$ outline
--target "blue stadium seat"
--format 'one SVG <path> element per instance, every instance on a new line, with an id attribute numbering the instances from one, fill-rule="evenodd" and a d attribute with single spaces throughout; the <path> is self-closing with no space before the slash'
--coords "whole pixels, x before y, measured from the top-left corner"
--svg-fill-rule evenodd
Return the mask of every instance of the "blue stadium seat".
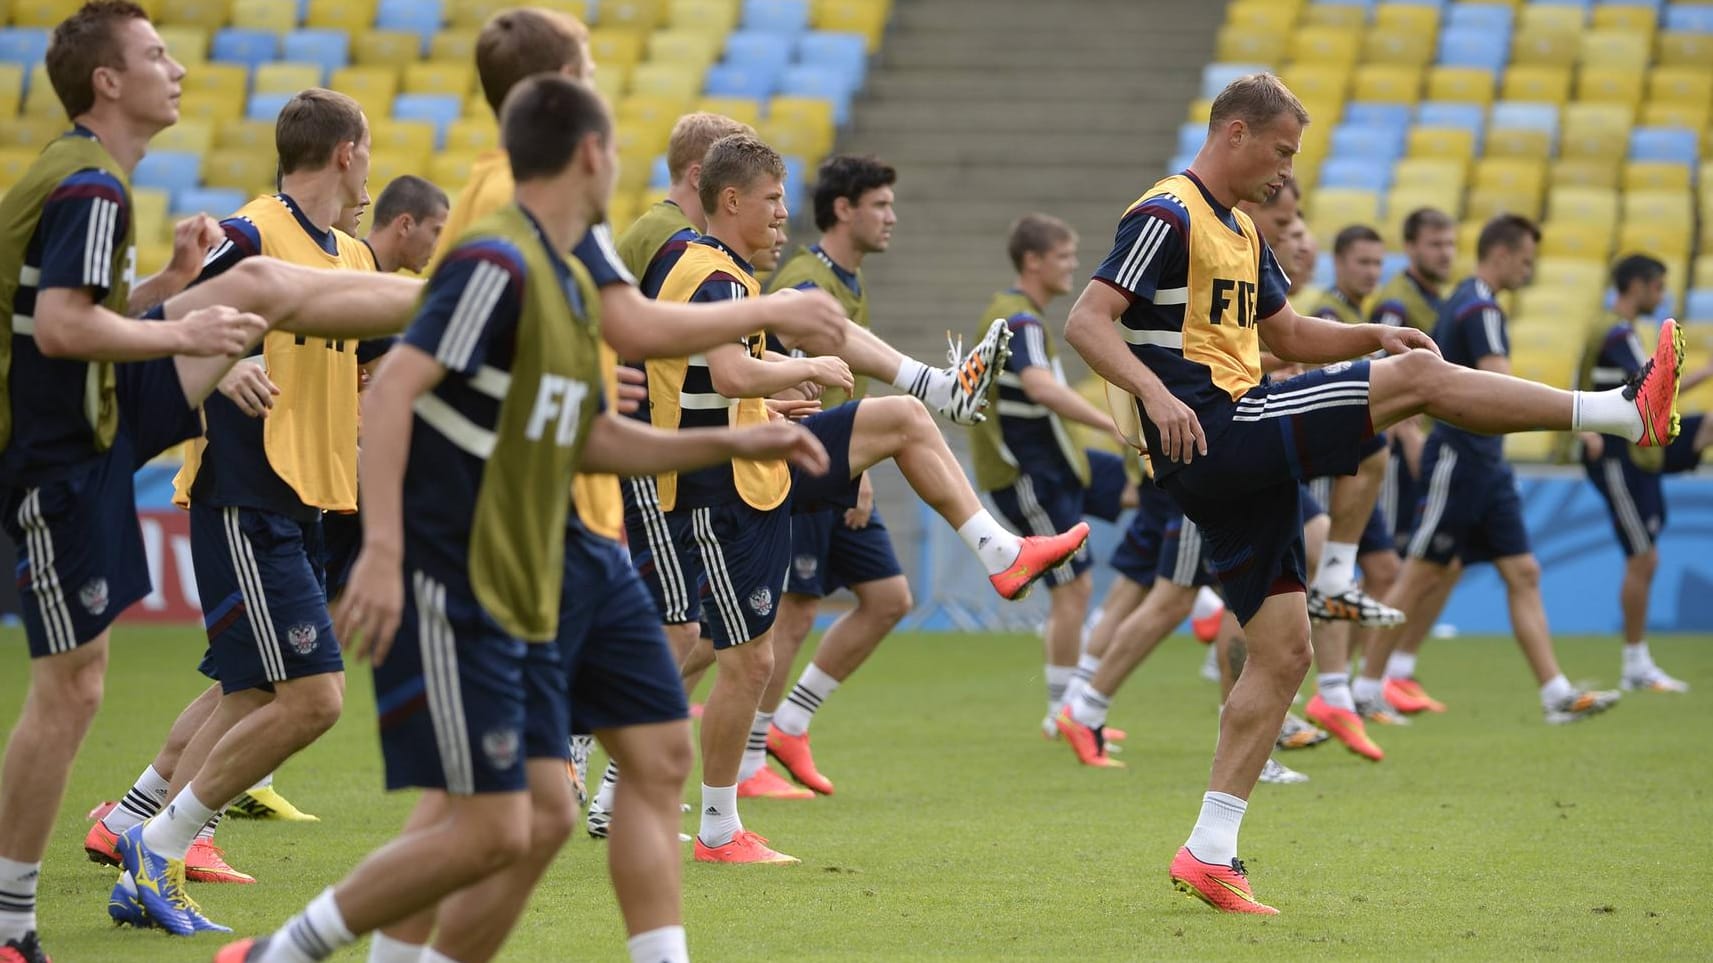
<path id="1" fill-rule="evenodd" d="M 1199 151 L 1208 133 L 1208 125 L 1200 122 L 1185 122 L 1179 126 L 1177 139 L 1176 152 L 1182 154 L 1193 155 Z"/>
<path id="2" fill-rule="evenodd" d="M 236 189 L 191 187 L 181 191 L 174 192 L 170 206 L 174 218 L 204 213 L 216 218 L 224 218 L 241 207 L 249 200 L 243 192 Z"/>
<path id="3" fill-rule="evenodd" d="M 1168 164 L 1166 169 L 1168 173 L 1173 174 L 1183 171 L 1189 168 L 1195 157 L 1195 153 L 1182 153 L 1180 152 L 1172 157 Z"/>
<path id="4" fill-rule="evenodd" d="M 1485 112 L 1482 106 L 1470 103 L 1435 101 L 1425 101 L 1418 105 L 1416 113 L 1416 124 L 1422 126 L 1464 128 L 1475 132 L 1478 152 L 1485 125 Z"/>
<path id="5" fill-rule="evenodd" d="M 29 67 L 43 60 L 49 43 L 50 34 L 46 30 L 30 28 L 0 28 L 0 62 L 19 63 Z"/>
<path id="6" fill-rule="evenodd" d="M 1630 133 L 1628 160 L 1637 161 L 1661 161 L 1694 165 L 1698 158 L 1698 132 L 1689 129 L 1669 127 L 1635 127 Z"/>
<path id="7" fill-rule="evenodd" d="M 1531 0 L 1529 1 L 1544 6 L 1572 6 L 1584 8 L 1585 11 L 1592 6 L 1592 0 Z"/>
<path id="8" fill-rule="evenodd" d="M 1391 187 L 1392 169 L 1391 164 L 1378 164 L 1371 158 L 1355 158 L 1334 156 L 1325 161 L 1320 170 L 1318 186 L 1328 188 L 1355 188 L 1383 193 Z"/>
<path id="9" fill-rule="evenodd" d="M 867 41 L 861 34 L 814 31 L 801 36 L 796 43 L 796 60 L 800 65 L 820 67 L 840 72 L 851 78 L 850 89 L 854 92 L 863 86 L 867 63 Z"/>
<path id="10" fill-rule="evenodd" d="M 1510 60 L 1510 43 L 1508 35 L 1486 28 L 1464 27 L 1448 27 L 1441 32 L 1438 50 L 1438 63 L 1442 65 L 1479 67 L 1494 71 L 1502 69 Z"/>
<path id="11" fill-rule="evenodd" d="M 1623 6 L 1646 7 L 1658 11 L 1663 5 L 1663 0 L 1598 0 L 1599 4 L 1605 6 Z"/>
<path id="12" fill-rule="evenodd" d="M 835 125 L 842 126 L 847 122 L 853 90 L 850 78 L 842 73 L 824 68 L 804 65 L 791 66 L 782 74 L 778 94 L 824 99 L 833 103 Z"/>
<path id="13" fill-rule="evenodd" d="M 1663 29 L 1673 31 L 1713 33 L 1713 4 L 1692 4 L 1674 3 L 1664 8 Z"/>
<path id="14" fill-rule="evenodd" d="M 284 36 L 282 43 L 282 60 L 290 62 L 317 63 L 323 67 L 323 84 L 331 76 L 332 72 L 347 65 L 349 61 L 349 35 L 341 30 L 299 29 Z"/>
<path id="15" fill-rule="evenodd" d="M 1333 132 L 1327 156 L 1385 166 L 1389 170 L 1391 164 L 1404 154 L 1405 130 L 1383 126 L 1365 126 L 1346 123 L 1339 125 Z"/>
<path id="16" fill-rule="evenodd" d="M 1345 105 L 1342 121 L 1346 123 L 1370 126 L 1382 126 L 1406 130 L 1411 122 L 1412 109 L 1409 105 L 1403 104 L 1355 101 Z"/>
<path id="17" fill-rule="evenodd" d="M 1324 289 L 1329 289 L 1334 284 L 1335 274 L 1332 253 L 1323 250 L 1317 254 L 1314 273 L 1311 283 L 1315 286 Z M 1298 310 L 1313 308 L 1310 305 L 1297 305 Z"/>
<path id="18" fill-rule="evenodd" d="M 1265 65 L 1228 63 L 1209 63 L 1203 69 L 1200 96 L 1205 99 L 1213 99 L 1230 83 L 1244 76 L 1259 72 L 1269 71 L 1271 68 Z"/>
<path id="19" fill-rule="evenodd" d="M 443 19 L 443 12 L 440 0 L 381 0 L 376 12 L 375 29 L 413 32 L 421 36 L 425 48 L 432 38 L 440 29 Z"/>
<path id="20" fill-rule="evenodd" d="M 267 30 L 235 28 L 223 28 L 216 33 L 211 44 L 210 59 L 217 62 L 242 63 L 253 70 L 257 65 L 278 59 L 278 36 Z"/>
<path id="21" fill-rule="evenodd" d="M 783 160 L 786 173 L 785 180 L 785 199 L 788 211 L 794 216 L 801 210 L 806 210 L 807 200 L 810 196 L 806 179 L 807 166 L 802 157 L 786 156 Z"/>
<path id="22" fill-rule="evenodd" d="M 739 97 L 764 101 L 771 96 L 775 85 L 775 76 L 767 72 L 766 68 L 756 69 L 747 66 L 730 64 L 717 64 L 710 68 L 705 78 L 703 93 L 708 96 L 719 97 Z"/>
<path id="23" fill-rule="evenodd" d="M 163 190 L 174 194 L 197 187 L 200 181 L 200 159 L 196 154 L 170 151 L 158 151 L 146 154 L 138 163 L 131 178 L 131 186 Z"/>
<path id="24" fill-rule="evenodd" d="M 1409 266 L 1409 256 L 1401 252 L 1393 252 L 1383 255 L 1380 283 L 1384 284 Z"/>
<path id="25" fill-rule="evenodd" d="M 1687 320 L 1704 322 L 1713 320 L 1713 288 L 1694 288 L 1687 293 L 1684 314 Z"/>
<path id="26" fill-rule="evenodd" d="M 1518 101 L 1499 101 L 1492 106 L 1489 121 L 1493 127 L 1527 128 L 1548 130 L 1556 134 L 1559 124 L 1558 108 L 1553 104 Z"/>
<path id="27" fill-rule="evenodd" d="M 461 116 L 463 105 L 459 97 L 447 95 L 403 94 L 394 97 L 392 120 L 418 120 L 433 123 L 436 128 L 436 149 L 443 147 L 447 127 Z"/>
<path id="28" fill-rule="evenodd" d="M 1454 3 L 1447 8 L 1443 24 L 1448 28 L 1469 28 L 1502 33 L 1508 42 L 1513 23 L 1513 11 L 1510 6 L 1498 4 Z"/>
<path id="29" fill-rule="evenodd" d="M 769 77 L 776 83 L 778 78 L 790 64 L 792 53 L 790 46 L 781 42 L 776 35 L 749 31 L 736 31 L 728 36 L 725 47 L 724 62 L 730 65 L 762 73 Z"/>
<path id="30" fill-rule="evenodd" d="M 665 154 L 660 154 L 654 159 L 651 169 L 651 174 L 648 186 L 650 190 L 664 190 L 671 186 L 670 168 Z"/>
<path id="31" fill-rule="evenodd" d="M 285 104 L 295 95 L 283 93 L 254 93 L 249 96 L 246 111 L 246 120 L 274 123 Z"/>
<path id="32" fill-rule="evenodd" d="M 805 0 L 744 0 L 741 22 L 743 29 L 777 35 L 794 36 L 808 30 L 810 16 L 809 3 Z"/>

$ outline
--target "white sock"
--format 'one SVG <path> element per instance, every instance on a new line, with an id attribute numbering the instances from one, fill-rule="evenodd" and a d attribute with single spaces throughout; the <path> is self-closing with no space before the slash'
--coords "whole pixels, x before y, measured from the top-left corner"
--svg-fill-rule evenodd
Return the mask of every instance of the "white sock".
<path id="1" fill-rule="evenodd" d="M 1640 673 L 1652 668 L 1654 665 L 1647 641 L 1643 640 L 1633 644 L 1625 644 L 1622 651 L 1624 671 L 1628 674 Z"/>
<path id="2" fill-rule="evenodd" d="M 1408 679 L 1413 678 L 1417 663 L 1417 654 L 1400 651 L 1395 651 L 1389 656 L 1383 676 L 1387 678 Z"/>
<path id="3" fill-rule="evenodd" d="M 1021 548 L 1021 539 L 998 523 L 987 509 L 983 508 L 959 527 L 957 533 L 964 542 L 980 559 L 989 575 L 999 574 L 1009 568 L 1019 555 Z"/>
<path id="4" fill-rule="evenodd" d="M 209 840 L 211 841 L 223 816 L 223 812 L 216 812 L 198 831 L 195 838 L 198 840 Z"/>
<path id="5" fill-rule="evenodd" d="M 1317 691 L 1324 701 L 1335 708 L 1354 712 L 1355 708 L 1348 676 L 1343 673 L 1327 673 L 1317 675 Z"/>
<path id="6" fill-rule="evenodd" d="M 1625 437 L 1634 442 L 1642 439 L 1645 426 L 1635 401 L 1624 397 L 1622 387 L 1598 391 L 1572 391 L 1573 403 L 1572 430 L 1588 431 Z"/>
<path id="7" fill-rule="evenodd" d="M 1110 697 L 1100 693 L 1088 685 L 1084 685 L 1074 699 L 1068 703 L 1071 716 L 1077 722 L 1091 728 L 1099 728 L 1104 726 L 1110 705 Z"/>
<path id="8" fill-rule="evenodd" d="M 430 947 L 424 947 L 419 958 L 420 963 L 460 963 L 457 960 Z"/>
<path id="9" fill-rule="evenodd" d="M 116 807 L 102 819 L 103 826 L 118 835 L 155 815 L 165 803 L 170 781 L 161 776 L 151 764 L 142 773 Z"/>
<path id="10" fill-rule="evenodd" d="M 1073 677 L 1075 671 L 1074 667 L 1048 664 L 1045 668 L 1048 707 L 1050 712 L 1054 712 L 1064 704 L 1068 685 Z"/>
<path id="11" fill-rule="evenodd" d="M 0 943 L 23 936 L 36 929 L 36 900 L 41 865 L 40 861 L 27 863 L 0 857 Z"/>
<path id="12" fill-rule="evenodd" d="M 831 694 L 839 688 L 840 682 L 811 662 L 805 668 L 799 679 L 775 712 L 773 725 L 786 735 L 799 736 L 807 732 L 813 716 Z"/>
<path id="13" fill-rule="evenodd" d="M 739 783 L 743 782 L 757 774 L 766 763 L 766 736 L 773 717 L 773 713 L 757 711 L 754 717 L 738 775 Z"/>
<path id="14" fill-rule="evenodd" d="M 349 931 L 335 902 L 333 889 L 329 887 L 311 901 L 303 912 L 292 918 L 274 934 L 260 963 L 315 963 L 328 958 L 339 949 L 355 941 L 355 936 Z"/>
<path id="15" fill-rule="evenodd" d="M 1561 672 L 1539 688 L 1542 705 L 1550 708 L 1569 699 L 1576 694 L 1576 690 Z"/>
<path id="16" fill-rule="evenodd" d="M 1353 695 L 1353 701 L 1363 703 L 1377 703 L 1383 700 L 1383 681 L 1378 679 L 1370 679 L 1364 676 L 1357 676 L 1352 683 Z"/>
<path id="17" fill-rule="evenodd" d="M 1067 686 L 1064 699 L 1065 704 L 1071 704 L 1084 689 L 1099 667 L 1101 661 L 1099 657 L 1089 655 L 1085 653 L 1079 659 L 1070 682 Z"/>
<path id="18" fill-rule="evenodd" d="M 1199 588 L 1192 612 L 1192 619 L 1201 620 L 1212 616 L 1223 610 L 1225 606 L 1222 598 L 1211 587 L 1203 585 Z"/>
<path id="19" fill-rule="evenodd" d="M 1205 793 L 1199 817 L 1186 844 L 1192 855 L 1202 862 L 1219 865 L 1229 865 L 1237 854 L 1237 837 L 1247 804 L 1245 800 L 1223 793 L 1211 791 Z"/>
<path id="20" fill-rule="evenodd" d="M 626 943 L 632 963 L 689 963 L 685 929 L 682 925 L 657 928 L 631 936 Z"/>
<path id="21" fill-rule="evenodd" d="M 1350 588 L 1355 583 L 1355 569 L 1357 545 L 1353 543 L 1338 543 L 1327 541 L 1323 549 L 1313 587 L 1324 595 L 1338 594 Z"/>
<path id="22" fill-rule="evenodd" d="M 617 783 L 619 778 L 618 768 L 615 762 L 609 761 L 605 770 L 599 787 L 590 808 L 610 813 L 613 809 Z"/>
<path id="23" fill-rule="evenodd" d="M 951 398 L 949 387 L 939 383 L 949 380 L 942 377 L 936 380 L 935 375 L 943 373 L 909 357 L 904 357 L 892 382 L 893 386 L 916 397 L 932 408 L 942 408 Z"/>
<path id="24" fill-rule="evenodd" d="M 368 963 L 420 963 L 424 957 L 424 947 L 419 945 L 392 938 L 378 931 L 372 935 L 368 959 Z"/>
<path id="25" fill-rule="evenodd" d="M 144 825 L 142 839 L 145 846 L 167 858 L 183 860 L 199 831 L 214 815 L 217 810 L 204 804 L 196 797 L 193 786 L 187 786 L 163 810 Z"/>
<path id="26" fill-rule="evenodd" d="M 711 787 L 704 783 L 701 788 L 702 803 L 699 836 L 704 845 L 715 847 L 726 845 L 743 828 L 737 809 L 736 785 L 724 787 Z"/>
<path id="27" fill-rule="evenodd" d="M 270 772 L 254 785 L 250 789 L 262 789 L 270 787 L 274 783 L 275 773 Z"/>

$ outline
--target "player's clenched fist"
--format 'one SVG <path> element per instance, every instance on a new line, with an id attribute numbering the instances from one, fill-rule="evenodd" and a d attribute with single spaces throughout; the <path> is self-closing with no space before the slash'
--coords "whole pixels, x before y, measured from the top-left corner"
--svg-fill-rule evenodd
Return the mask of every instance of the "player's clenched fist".
<path id="1" fill-rule="evenodd" d="M 767 328 L 810 355 L 836 355 L 843 347 L 849 323 L 842 305 L 829 294 L 818 290 L 801 291 L 793 289 L 785 289 L 762 300 L 769 309 Z"/>
<path id="2" fill-rule="evenodd" d="M 733 445 L 735 456 L 749 460 L 770 460 L 785 459 L 816 476 L 824 474 L 830 466 L 829 455 L 818 439 L 808 431 L 791 422 L 771 422 L 734 431 Z"/>
<path id="3" fill-rule="evenodd" d="M 200 272 L 209 253 L 225 239 L 225 233 L 218 221 L 206 214 L 198 214 L 177 222 L 174 228 L 173 249 L 167 270 L 187 280 L 195 278 Z"/>
<path id="4" fill-rule="evenodd" d="M 215 305 L 198 309 L 187 314 L 178 323 L 185 339 L 178 354 L 203 357 L 226 356 L 235 357 L 244 355 L 252 344 L 267 330 L 268 322 L 259 315 L 239 311 L 224 305 Z"/>

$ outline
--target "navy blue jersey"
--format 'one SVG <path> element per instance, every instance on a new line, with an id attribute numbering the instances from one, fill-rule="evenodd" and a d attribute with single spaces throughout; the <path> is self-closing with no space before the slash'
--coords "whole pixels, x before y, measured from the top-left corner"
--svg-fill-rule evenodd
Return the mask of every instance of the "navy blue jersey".
<path id="1" fill-rule="evenodd" d="M 704 355 L 695 355 L 688 359 L 680 395 L 683 405 L 680 427 L 725 427 L 728 423 L 729 409 L 716 390 Z M 734 486 L 732 467 L 729 463 L 677 474 L 676 509 L 683 509 L 735 502 L 739 497 Z M 688 300 L 692 303 L 710 304 L 747 298 L 749 289 L 739 278 L 723 271 L 712 271 L 700 284 Z M 689 242 L 716 248 L 725 252 L 742 272 L 753 278 L 753 269 L 746 260 L 715 237 L 702 235 Z M 749 338 L 738 342 L 753 352 Z M 698 405 L 694 399 L 706 399 Z"/>
<path id="2" fill-rule="evenodd" d="M 112 266 L 115 245 L 125 236 L 130 215 L 128 195 L 120 180 L 96 168 L 71 173 L 47 196 L 35 233 L 29 238 L 13 304 L 0 307 L 14 316 L 9 381 L 13 419 L 12 437 L 0 457 L 0 485 L 13 486 L 34 485 L 66 476 L 100 458 L 86 405 L 91 366 L 83 360 L 44 357 L 34 339 L 37 291 L 58 288 L 86 290 L 98 305 L 118 283 L 132 284 L 134 277 L 114 278 Z M 126 261 L 128 274 L 134 272 L 134 254 Z M 94 135 L 80 127 L 74 132 L 90 138 Z"/>
<path id="3" fill-rule="evenodd" d="M 687 246 L 701 236 L 692 228 L 683 228 L 668 237 L 652 257 L 643 276 L 639 282 L 639 290 L 644 296 L 652 299 L 658 297 L 661 286 L 678 262 Z"/>
<path id="4" fill-rule="evenodd" d="M 1118 225 L 1112 249 L 1092 276 L 1122 293 L 1130 305 L 1120 318 L 1120 329 L 1134 353 L 1176 397 L 1197 411 L 1231 400 L 1230 386 L 1218 384 L 1210 366 L 1184 358 L 1183 328 L 1189 299 L 1189 212 L 1177 198 L 1164 193 L 1147 198 L 1128 209 Z M 1267 318 L 1285 307 L 1290 282 L 1268 246 L 1262 240 L 1254 318 Z M 1225 228 L 1241 235 L 1242 231 L 1234 213 L 1214 199 L 1194 174 L 1186 171 L 1183 175 L 1192 181 Z"/>
<path id="5" fill-rule="evenodd" d="M 1491 356 L 1509 357 L 1509 347 L 1505 317 L 1490 287 L 1478 278 L 1472 277 L 1460 283 L 1443 302 L 1433 337 L 1446 361 L 1475 369 L 1483 358 Z M 1503 440 L 1501 436 L 1476 434 L 1442 424 L 1436 428 L 1436 433 L 1459 451 L 1483 462 L 1498 463 L 1503 460 Z"/>
<path id="6" fill-rule="evenodd" d="M 618 254 L 609 226 L 605 222 L 589 228 L 571 253 L 584 265 L 597 289 L 613 284 L 637 284 L 636 280 L 624 265 Z"/>
<path id="7" fill-rule="evenodd" d="M 997 380 L 997 409 L 990 417 L 997 415 L 1005 447 L 1024 471 L 1052 476 L 1074 475 L 1074 471 L 1068 463 L 1056 429 L 1057 418 L 1043 406 L 1029 398 L 1023 387 L 1020 375 L 1031 366 L 1045 369 L 1063 383 L 1063 372 L 1048 344 L 1048 335 L 1039 314 L 1022 310 L 1004 319 L 1012 332 L 1011 349 L 1005 372 Z"/>

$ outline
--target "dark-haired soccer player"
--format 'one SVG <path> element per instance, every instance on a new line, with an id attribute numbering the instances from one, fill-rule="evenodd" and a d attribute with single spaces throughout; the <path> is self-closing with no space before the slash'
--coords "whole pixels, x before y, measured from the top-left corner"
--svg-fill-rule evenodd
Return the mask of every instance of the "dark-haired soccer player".
<path id="1" fill-rule="evenodd" d="M 1165 178 L 1125 210 L 1113 249 L 1070 314 L 1066 337 L 1098 374 L 1135 396 L 1148 449 L 1162 484 L 1201 529 L 1232 610 L 1248 637 L 1248 660 L 1226 703 L 1209 785 L 1195 829 L 1171 863 L 1171 877 L 1185 892 L 1228 912 L 1276 913 L 1254 899 L 1236 851 L 1241 817 L 1287 708 L 1311 661 L 1299 507 L 1299 479 L 1355 471 L 1364 438 L 1418 411 L 1469 430 L 1497 433 L 1570 428 L 1608 431 L 1661 446 L 1675 437 L 1677 377 L 1683 354 L 1682 333 L 1667 321 L 1656 360 L 1643 378 L 1623 390 L 1573 393 L 1444 361 L 1427 335 L 1413 329 L 1338 323 L 1300 316 L 1286 302 L 1283 274 L 1247 216 L 1231 209 L 1240 199 L 1262 200 L 1289 176 L 1309 114 L 1277 77 L 1260 73 L 1235 80 L 1214 100 L 1207 140 L 1187 171 Z M 1261 337 L 1282 360 L 1330 366 L 1295 378 L 1261 385 L 1259 344 Z M 1174 267 L 1185 270 L 1186 285 L 1163 289 L 1158 279 Z M 1333 365 L 1384 350 L 1396 357 Z"/>
<path id="2" fill-rule="evenodd" d="M 1713 421 L 1700 414 L 1684 417 L 1682 434 L 1662 451 L 1635 447 L 1622 438 L 1590 433 L 1581 435 L 1586 475 L 1606 503 L 1615 534 L 1626 559 L 1620 591 L 1624 641 L 1620 682 L 1621 689 L 1661 692 L 1686 692 L 1689 684 L 1672 677 L 1654 663 L 1645 638 L 1651 584 L 1658 562 L 1657 542 L 1667 518 L 1660 475 L 1691 470 L 1699 464 L 1703 449 L 1713 440 Z M 1657 312 L 1663 298 L 1666 264 L 1647 255 L 1631 255 L 1617 262 L 1611 274 L 1616 299 L 1604 322 L 1591 329 L 1579 365 L 1576 386 L 1589 391 L 1622 384 L 1636 375 L 1649 360 L 1636 327 L 1637 318 Z M 1689 390 L 1713 374 L 1712 368 L 1685 376 L 1683 390 Z"/>

